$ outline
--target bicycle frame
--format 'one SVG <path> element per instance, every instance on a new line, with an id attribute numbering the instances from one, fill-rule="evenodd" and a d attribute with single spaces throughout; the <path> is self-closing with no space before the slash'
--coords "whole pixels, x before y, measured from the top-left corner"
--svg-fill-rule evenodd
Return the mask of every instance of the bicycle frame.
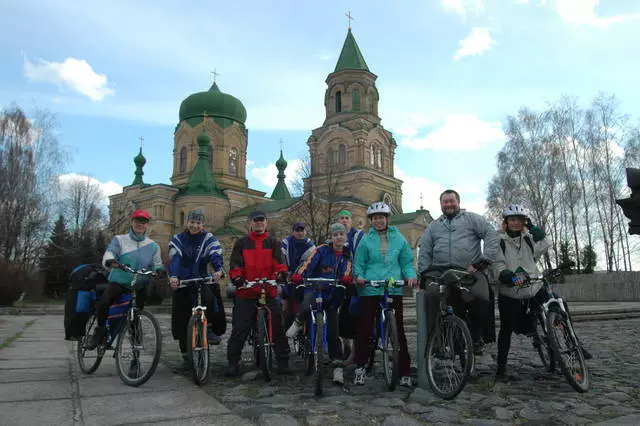
<path id="1" fill-rule="evenodd" d="M 314 298 L 311 304 L 311 309 L 310 313 L 312 326 L 310 331 L 311 343 L 311 347 L 315 349 L 316 335 L 316 314 L 321 312 L 323 316 L 324 324 L 322 337 L 324 350 L 327 350 L 327 320 L 326 311 L 324 307 L 324 293 L 327 291 L 322 284 L 326 284 L 329 289 L 332 287 L 337 288 L 345 288 L 343 285 L 339 284 L 333 279 L 319 278 L 308 278 L 304 280 L 307 283 L 296 286 L 296 288 L 303 287 L 310 287 L 314 293 Z"/>
<path id="2" fill-rule="evenodd" d="M 257 307 L 256 314 L 256 326 L 258 326 L 258 322 L 259 314 L 260 310 L 266 310 L 267 314 L 267 319 L 268 325 L 267 329 L 268 335 L 268 339 L 271 345 L 273 345 L 272 314 L 271 310 L 267 304 L 267 298 L 266 289 L 270 286 L 274 287 L 278 287 L 278 283 L 274 280 L 270 280 L 264 278 L 254 281 L 250 281 L 245 283 L 244 288 L 249 288 L 257 286 L 261 289 L 261 293 L 256 303 Z"/>
<path id="3" fill-rule="evenodd" d="M 393 300 L 389 293 L 389 288 L 402 287 L 406 283 L 402 280 L 388 279 L 390 280 L 373 280 L 366 282 L 366 283 L 375 288 L 383 287 L 384 292 L 380 301 L 377 315 L 378 319 L 377 327 L 380 329 L 378 331 L 374 324 L 374 340 L 377 344 L 377 349 L 382 350 L 385 345 L 387 336 L 385 335 L 384 326 L 387 314 L 394 314 L 393 304 Z"/>

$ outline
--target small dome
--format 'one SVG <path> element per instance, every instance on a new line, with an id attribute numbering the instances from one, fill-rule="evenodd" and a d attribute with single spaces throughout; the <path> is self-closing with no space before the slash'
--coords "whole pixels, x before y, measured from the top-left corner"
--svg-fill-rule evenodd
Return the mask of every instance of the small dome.
<path id="1" fill-rule="evenodd" d="M 246 110 L 242 102 L 233 96 L 220 91 L 215 81 L 208 91 L 195 93 L 187 97 L 181 104 L 179 112 L 179 120 L 182 121 L 191 118 L 204 116 L 205 112 L 208 116 L 229 119 L 244 124 L 247 116 Z"/>
<path id="2" fill-rule="evenodd" d="M 143 155 L 142 153 L 142 149 L 141 147 L 138 155 L 134 157 L 134 164 L 138 167 L 143 167 L 146 163 L 146 159 Z"/>
<path id="3" fill-rule="evenodd" d="M 283 154 L 281 149 L 279 159 L 277 160 L 275 164 L 277 168 L 279 171 L 284 170 L 287 168 L 287 161 L 284 159 Z"/>

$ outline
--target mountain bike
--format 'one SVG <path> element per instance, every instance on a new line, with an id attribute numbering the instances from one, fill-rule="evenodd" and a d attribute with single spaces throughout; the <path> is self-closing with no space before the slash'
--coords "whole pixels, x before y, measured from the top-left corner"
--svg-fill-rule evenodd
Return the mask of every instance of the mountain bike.
<path id="1" fill-rule="evenodd" d="M 260 287 L 261 293 L 256 302 L 257 307 L 256 314 L 256 321 L 255 326 L 250 329 L 249 336 L 247 340 L 253 343 L 254 352 L 256 365 L 261 368 L 264 380 L 268 382 L 271 380 L 273 363 L 273 343 L 272 320 L 272 314 L 270 309 L 267 304 L 267 289 L 270 287 L 279 287 L 275 280 L 262 279 L 258 280 L 246 282 L 243 288 Z"/>
<path id="2" fill-rule="evenodd" d="M 116 304 L 110 305 L 106 324 L 107 331 L 102 342 L 93 350 L 88 350 L 88 344 L 97 326 L 97 319 L 95 315 L 91 315 L 85 327 L 85 334 L 77 344 L 77 358 L 81 371 L 86 374 L 91 374 L 98 369 L 107 350 L 114 350 L 114 357 L 119 377 L 127 385 L 137 387 L 148 381 L 155 372 L 160 358 L 162 341 L 159 323 L 151 313 L 137 308 L 136 303 L 136 290 L 138 277 L 144 276 L 153 277 L 158 276 L 152 271 L 143 269 L 135 270 L 126 265 L 120 265 L 121 269 L 134 275 L 131 284 L 132 292 L 122 294 Z M 152 359 L 148 368 L 143 368 L 142 363 L 143 354 L 148 348 L 151 352 L 148 356 Z M 145 331 L 145 325 L 151 329 Z M 127 369 L 126 360 L 130 361 Z"/>

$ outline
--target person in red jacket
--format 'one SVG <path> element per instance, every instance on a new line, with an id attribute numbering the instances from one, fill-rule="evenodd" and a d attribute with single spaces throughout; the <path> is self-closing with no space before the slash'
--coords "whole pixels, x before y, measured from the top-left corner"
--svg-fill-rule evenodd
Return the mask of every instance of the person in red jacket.
<path id="1" fill-rule="evenodd" d="M 232 377 L 239 375 L 239 363 L 243 347 L 256 316 L 256 301 L 262 292 L 259 287 L 242 288 L 247 281 L 253 281 L 264 278 L 276 280 L 280 283 L 286 283 L 287 277 L 287 266 L 283 263 L 280 246 L 280 242 L 267 233 L 267 217 L 262 211 L 252 211 L 249 216 L 249 223 L 250 231 L 249 235 L 236 241 L 233 247 L 230 260 L 230 270 L 229 275 L 236 288 L 235 301 L 232 314 L 232 330 L 227 349 L 228 366 L 225 374 Z M 270 287 L 267 293 L 268 299 L 267 304 L 272 314 L 272 323 L 276 358 L 278 366 L 277 370 L 278 374 L 291 374 L 288 363 L 289 357 L 289 346 L 282 325 L 282 308 L 280 302 L 277 298 L 278 291 L 277 287 Z"/>

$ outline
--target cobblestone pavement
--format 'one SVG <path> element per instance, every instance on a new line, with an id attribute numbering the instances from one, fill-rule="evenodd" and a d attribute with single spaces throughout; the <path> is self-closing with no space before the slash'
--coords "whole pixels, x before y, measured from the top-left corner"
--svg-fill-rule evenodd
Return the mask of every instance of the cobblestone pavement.
<path id="1" fill-rule="evenodd" d="M 368 379 L 365 386 L 352 386 L 353 366 L 345 368 L 345 387 L 331 384 L 329 366 L 327 370 L 323 396 L 317 399 L 313 394 L 313 378 L 304 377 L 302 360 L 293 354 L 290 362 L 295 374 L 288 376 L 275 375 L 271 383 L 265 383 L 261 375 L 249 368 L 244 368 L 242 377 L 232 379 L 223 377 L 226 360 L 226 338 L 222 345 L 212 348 L 212 379 L 203 389 L 222 403 L 234 413 L 248 421 L 281 426 L 294 425 L 354 425 L 373 424 L 396 425 L 431 424 L 587 424 L 610 421 L 603 424 L 640 424 L 640 392 L 637 387 L 640 370 L 640 354 L 637 343 L 640 336 L 640 319 L 583 323 L 576 324 L 577 333 L 595 357 L 588 363 L 591 381 L 589 393 L 581 394 L 574 391 L 560 373 L 546 373 L 529 340 L 522 336 L 514 336 L 509 362 L 510 382 L 493 382 L 496 350 L 494 345 L 488 345 L 484 355 L 476 359 L 476 375 L 454 401 L 441 401 L 427 389 L 415 388 L 411 390 L 399 387 L 394 393 L 386 391 L 380 363 L 376 363 L 374 376 Z M 171 339 L 169 315 L 158 315 L 163 329 L 163 362 L 176 369 L 180 360 L 177 343 Z M 412 358 L 416 355 L 416 335 L 412 332 L 407 334 Z"/>

